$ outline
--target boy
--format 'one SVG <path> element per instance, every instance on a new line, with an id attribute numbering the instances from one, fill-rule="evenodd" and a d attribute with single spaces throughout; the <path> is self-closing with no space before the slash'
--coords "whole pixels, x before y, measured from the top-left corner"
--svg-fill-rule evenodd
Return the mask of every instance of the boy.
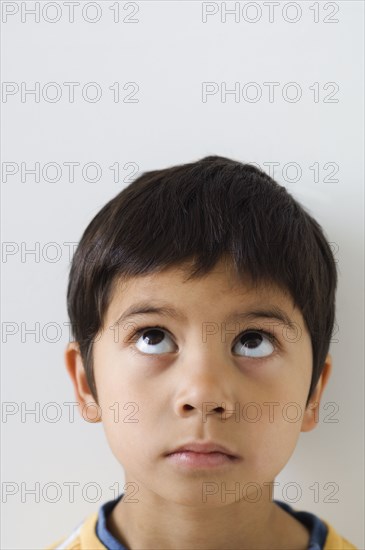
<path id="1" fill-rule="evenodd" d="M 335 317 L 336 263 L 320 226 L 284 188 L 255 166 L 211 155 L 196 162 L 144 173 L 103 207 L 85 230 L 72 261 L 67 297 L 74 340 L 66 349 L 65 360 L 81 410 L 86 406 L 98 411 L 94 421 L 102 421 L 111 450 L 125 470 L 125 492 L 85 519 L 71 535 L 49 548 L 72 550 L 198 549 L 327 550 L 356 548 L 325 521 L 311 513 L 297 511 L 285 503 L 272 498 L 273 482 L 293 453 L 299 435 L 316 427 L 321 397 L 331 372 L 331 357 L 328 352 Z"/>

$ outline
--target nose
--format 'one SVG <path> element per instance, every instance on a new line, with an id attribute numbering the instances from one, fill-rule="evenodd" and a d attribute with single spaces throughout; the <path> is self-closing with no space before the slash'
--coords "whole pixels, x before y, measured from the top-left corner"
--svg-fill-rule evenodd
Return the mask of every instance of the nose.
<path id="1" fill-rule="evenodd" d="M 178 378 L 176 385 L 178 390 L 175 396 L 174 410 L 176 415 L 183 417 L 198 415 L 205 421 L 211 416 L 227 420 L 236 413 L 235 406 L 238 401 L 235 397 L 237 383 L 234 366 L 230 363 L 227 357 L 218 356 L 217 351 L 205 349 L 192 357 L 186 356 L 176 370 Z"/>

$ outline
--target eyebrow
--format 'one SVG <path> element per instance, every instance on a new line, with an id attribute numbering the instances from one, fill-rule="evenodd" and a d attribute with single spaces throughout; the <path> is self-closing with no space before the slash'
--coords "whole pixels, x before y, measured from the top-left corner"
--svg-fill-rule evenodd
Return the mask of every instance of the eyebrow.
<path id="1" fill-rule="evenodd" d="M 148 314 L 157 314 L 166 317 L 182 321 L 187 321 L 186 315 L 171 305 L 152 305 L 151 302 L 145 301 L 141 301 L 127 308 L 114 324 L 122 323 L 131 317 Z M 282 323 L 283 323 L 293 330 L 297 329 L 296 323 L 292 321 L 285 311 L 284 311 L 279 307 L 274 305 L 243 312 L 239 311 L 234 312 L 224 319 L 226 322 L 243 321 L 261 318 L 275 319 Z"/>

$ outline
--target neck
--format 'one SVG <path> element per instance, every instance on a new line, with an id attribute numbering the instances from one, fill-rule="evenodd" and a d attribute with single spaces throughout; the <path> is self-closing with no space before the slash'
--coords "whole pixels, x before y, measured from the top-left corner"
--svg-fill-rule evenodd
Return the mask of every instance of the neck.
<path id="1" fill-rule="evenodd" d="M 139 489 L 137 502 L 128 502 L 128 498 L 123 497 L 112 511 L 107 520 L 107 525 L 110 532 L 128 548 L 171 550 L 210 550 L 218 548 L 222 550 L 249 550 L 253 548 L 263 550 L 279 549 L 284 550 L 306 550 L 309 542 L 309 533 L 304 526 L 273 502 L 270 497 L 269 487 L 265 486 L 259 502 L 243 500 L 227 504 L 221 503 L 208 506 L 201 503 L 196 506 L 182 502 L 167 500 L 157 494 L 145 489 Z"/>

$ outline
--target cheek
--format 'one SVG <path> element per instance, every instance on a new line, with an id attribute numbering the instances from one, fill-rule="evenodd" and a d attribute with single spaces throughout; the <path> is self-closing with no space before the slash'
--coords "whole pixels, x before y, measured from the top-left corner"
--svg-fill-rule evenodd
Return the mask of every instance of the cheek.
<path id="1" fill-rule="evenodd" d="M 117 460 L 123 467 L 130 467 L 135 462 L 136 458 L 142 454 L 146 440 L 140 416 L 140 407 L 137 399 L 130 396 L 126 399 L 123 399 L 123 395 L 112 388 L 110 392 L 115 392 L 106 399 L 102 399 L 103 423 L 103 427 L 110 449 Z"/>
<path id="2" fill-rule="evenodd" d="M 129 367 L 128 357 L 119 350 L 117 346 L 110 341 L 102 341 L 95 344 L 94 353 L 94 373 L 98 396 L 99 403 L 103 411 L 103 419 L 108 420 L 109 416 L 116 414 L 114 411 L 118 406 L 123 412 L 123 407 L 127 407 L 129 403 L 134 402 L 140 399 L 138 388 L 131 378 L 132 373 Z M 129 411 L 124 411 L 125 416 Z"/>
<path id="3" fill-rule="evenodd" d="M 296 444 L 300 434 L 302 415 L 303 413 L 302 408 L 299 404 L 291 405 L 285 400 L 281 401 L 276 400 L 279 404 L 274 406 L 272 401 L 270 406 L 260 406 L 261 416 L 256 422 L 248 422 L 243 416 L 242 439 L 246 441 L 243 445 L 245 459 L 251 475 L 253 479 L 260 480 L 264 474 L 266 481 L 277 476 L 284 467 L 295 450 Z"/>
<path id="4" fill-rule="evenodd" d="M 155 443 L 156 421 L 159 417 L 157 409 L 158 401 L 151 399 L 151 393 L 145 391 L 142 380 L 138 383 L 124 376 L 122 380 L 119 373 L 119 379 L 116 372 L 109 369 L 107 380 L 101 381 L 98 390 L 99 402 L 102 412 L 103 428 L 110 447 L 117 460 L 124 466 L 133 469 L 138 455 L 144 461 Z"/>

